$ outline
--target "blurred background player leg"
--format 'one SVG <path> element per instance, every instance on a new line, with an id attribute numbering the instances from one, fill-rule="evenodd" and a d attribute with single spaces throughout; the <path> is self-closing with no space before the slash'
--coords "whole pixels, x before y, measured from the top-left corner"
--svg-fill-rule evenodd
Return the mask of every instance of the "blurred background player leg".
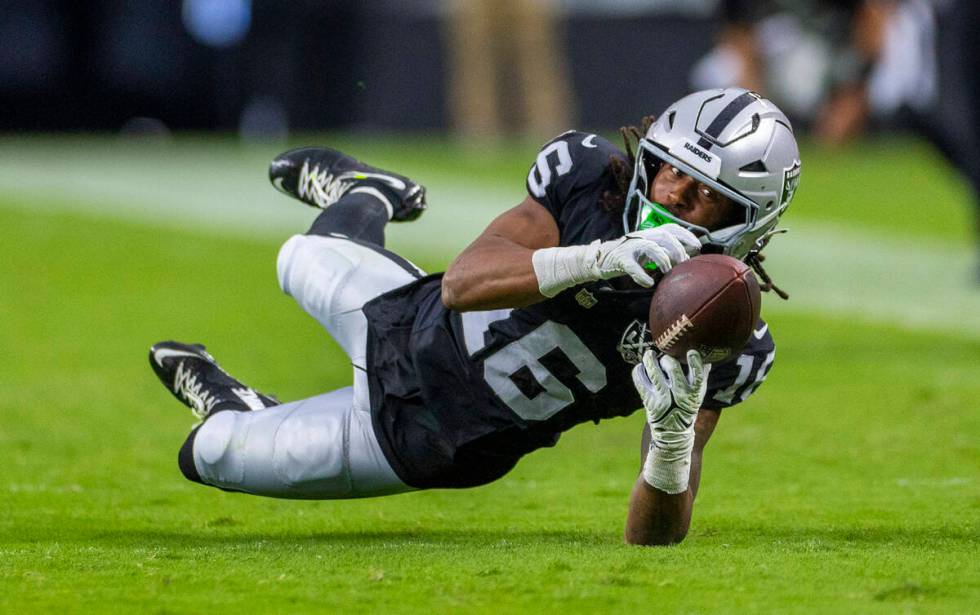
<path id="1" fill-rule="evenodd" d="M 452 126 L 461 137 L 492 139 L 511 133 L 530 134 L 539 139 L 548 138 L 571 127 L 571 111 L 574 104 L 558 30 L 559 22 L 556 8 L 552 0 L 455 0 L 449 4 L 447 21 L 449 102 Z"/>
<path id="2" fill-rule="evenodd" d="M 868 115 L 885 125 L 909 128 L 927 138 L 960 174 L 968 186 L 977 252 L 974 277 L 980 284 L 980 111 L 977 107 L 980 79 L 976 33 L 980 23 L 980 5 L 966 0 L 954 0 L 933 5 L 922 0 L 905 0 L 901 2 L 869 3 L 864 15 L 879 15 L 864 22 L 873 61 L 864 88 Z"/>
<path id="3" fill-rule="evenodd" d="M 934 105 L 924 113 L 925 132 L 963 176 L 971 192 L 977 252 L 973 281 L 980 286 L 980 106 L 980 44 L 976 38 L 980 25 L 980 4 L 969 0 L 956 0 L 939 6 L 936 25 L 937 94 Z"/>
<path id="4" fill-rule="evenodd" d="M 521 91 L 523 132 L 540 139 L 548 139 L 574 127 L 574 98 L 571 91 L 567 67 L 559 30 L 560 26 L 554 0 L 512 0 L 504 3 L 511 16 L 508 32 L 512 42 L 508 47 L 513 55 L 513 64 L 518 77 Z"/>
<path id="5" fill-rule="evenodd" d="M 498 67 L 501 63 L 494 21 L 498 15 L 493 2 L 481 0 L 454 0 L 448 4 L 449 13 L 447 19 L 449 50 L 447 61 L 449 66 L 449 105 L 452 125 L 459 135 L 466 137 L 498 137 L 503 129 L 497 92 Z"/>

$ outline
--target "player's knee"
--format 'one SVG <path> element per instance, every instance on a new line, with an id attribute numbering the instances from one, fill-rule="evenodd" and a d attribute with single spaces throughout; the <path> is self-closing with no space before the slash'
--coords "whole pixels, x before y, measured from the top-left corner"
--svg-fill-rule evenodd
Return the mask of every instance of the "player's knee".
<path id="1" fill-rule="evenodd" d="M 292 295 L 290 282 L 294 269 L 294 265 L 297 261 L 296 254 L 300 250 L 304 239 L 304 235 L 294 235 L 284 243 L 279 252 L 277 258 L 277 276 L 280 286 L 284 293 Z"/>
<path id="2" fill-rule="evenodd" d="M 308 311 L 319 313 L 329 309 L 331 303 L 338 294 L 343 292 L 347 281 L 357 268 L 360 259 L 348 250 L 344 250 L 346 241 L 325 237 L 301 235 L 295 235 L 285 242 L 280 250 L 277 260 L 277 276 L 281 289 L 296 300 Z"/>
<path id="3" fill-rule="evenodd" d="M 294 235 L 283 244 L 277 258 L 277 275 L 281 288 L 285 293 L 298 298 L 296 293 L 305 294 L 312 290 L 319 289 L 332 278 L 343 275 L 352 268 L 352 261 L 337 248 L 338 239 L 316 236 Z"/>
<path id="4" fill-rule="evenodd" d="M 234 443 L 239 417 L 245 413 L 234 411 L 222 411 L 210 417 L 207 421 L 191 432 L 178 454 L 178 464 L 185 477 L 192 481 L 212 485 L 222 485 L 227 482 L 234 482 L 240 480 L 243 474 L 243 469 L 236 456 Z"/>
<path id="5" fill-rule="evenodd" d="M 327 415 L 299 411 L 293 413 L 283 421 L 276 433 L 273 448 L 273 470 L 288 487 L 309 495 L 328 494 L 332 497 L 338 497 L 349 493 L 351 486 L 346 451 L 348 446 L 347 431 L 348 412 Z"/>
<path id="6" fill-rule="evenodd" d="M 208 419 L 196 432 L 193 445 L 195 458 L 204 464 L 211 466 L 218 464 L 227 454 L 234 436 L 237 416 L 237 412 L 230 411 L 219 412 Z"/>

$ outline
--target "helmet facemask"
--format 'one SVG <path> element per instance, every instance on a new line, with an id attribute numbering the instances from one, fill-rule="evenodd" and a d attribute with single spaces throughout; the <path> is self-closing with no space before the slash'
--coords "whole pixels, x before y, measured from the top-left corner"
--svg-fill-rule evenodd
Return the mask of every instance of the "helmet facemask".
<path id="1" fill-rule="evenodd" d="M 759 208 L 757 204 L 718 182 L 709 178 L 686 163 L 672 156 L 644 137 L 637 143 L 637 153 L 634 171 L 627 198 L 623 216 L 624 231 L 629 232 L 647 229 L 671 223 L 677 224 L 689 230 L 700 238 L 706 252 L 714 252 L 728 254 L 742 260 L 752 251 L 755 241 L 745 236 L 753 231 Z M 662 164 L 669 164 L 728 198 L 733 206 L 744 212 L 737 223 L 713 230 L 684 220 L 674 215 L 663 205 L 649 198 L 651 186 Z M 775 226 L 775 219 L 771 226 Z"/>

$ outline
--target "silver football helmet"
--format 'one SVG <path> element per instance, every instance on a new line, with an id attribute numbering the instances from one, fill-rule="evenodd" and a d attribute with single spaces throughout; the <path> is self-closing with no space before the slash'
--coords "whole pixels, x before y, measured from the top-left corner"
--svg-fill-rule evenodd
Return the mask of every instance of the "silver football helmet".
<path id="1" fill-rule="evenodd" d="M 789 120 L 773 103 L 754 92 L 738 88 L 697 91 L 670 105 L 639 141 L 636 162 L 623 215 L 624 231 L 629 232 L 673 222 L 687 228 L 700 237 L 703 244 L 713 246 L 721 252 L 743 260 L 762 249 L 775 230 L 775 226 L 796 192 L 800 175 L 799 151 Z M 739 223 L 720 229 L 709 229 L 683 221 L 649 198 L 650 185 L 661 160 L 721 193 L 743 208 L 745 215 Z"/>

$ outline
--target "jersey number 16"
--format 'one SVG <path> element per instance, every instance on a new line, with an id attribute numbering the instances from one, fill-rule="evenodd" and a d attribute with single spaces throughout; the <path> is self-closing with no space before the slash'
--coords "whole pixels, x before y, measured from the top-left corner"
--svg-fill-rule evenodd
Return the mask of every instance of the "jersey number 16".
<path id="1" fill-rule="evenodd" d="M 491 354 L 484 361 L 484 378 L 500 399 L 516 414 L 526 420 L 541 421 L 549 418 L 575 401 L 573 390 L 561 381 L 573 378 L 590 393 L 598 393 L 607 383 L 606 368 L 571 329 L 565 325 L 551 321 L 546 322 Z M 507 318 L 511 310 L 494 310 L 482 312 L 465 312 L 461 314 L 466 346 L 471 356 L 484 347 L 484 334 L 492 322 Z"/>

